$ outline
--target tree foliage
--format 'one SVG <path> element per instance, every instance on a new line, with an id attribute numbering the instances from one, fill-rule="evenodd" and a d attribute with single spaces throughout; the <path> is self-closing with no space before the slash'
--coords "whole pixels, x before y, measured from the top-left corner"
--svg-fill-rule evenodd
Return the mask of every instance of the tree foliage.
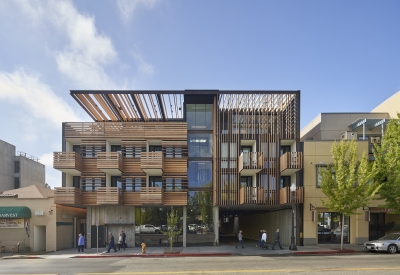
<path id="1" fill-rule="evenodd" d="M 321 180 L 320 185 L 322 192 L 326 195 L 326 199 L 321 199 L 323 204 L 331 210 L 342 214 L 342 225 L 343 225 L 345 215 L 358 214 L 354 211 L 358 208 L 366 206 L 370 200 L 380 188 L 380 184 L 373 182 L 374 172 L 365 154 L 358 161 L 357 146 L 354 140 L 349 141 L 341 140 L 340 143 L 335 142 L 331 149 L 333 159 L 333 163 L 328 165 L 327 169 L 321 171 Z M 341 241 L 341 248 L 343 248 L 343 226 L 342 226 Z"/>
<path id="2" fill-rule="evenodd" d="M 375 144 L 373 151 L 375 159 L 374 165 L 375 175 L 374 181 L 382 183 L 382 188 L 379 190 L 377 199 L 382 199 L 386 202 L 379 207 L 393 209 L 392 214 L 400 214 L 400 114 L 398 114 L 398 119 L 393 119 L 388 123 L 380 144 Z"/>
<path id="3" fill-rule="evenodd" d="M 170 250 L 172 253 L 172 247 L 175 240 L 175 237 L 180 235 L 182 229 L 178 229 L 177 225 L 180 219 L 180 217 L 178 214 L 178 212 L 171 207 L 171 211 L 167 214 L 167 222 L 168 230 L 165 232 L 162 233 L 167 236 L 168 236 L 170 245 Z"/>

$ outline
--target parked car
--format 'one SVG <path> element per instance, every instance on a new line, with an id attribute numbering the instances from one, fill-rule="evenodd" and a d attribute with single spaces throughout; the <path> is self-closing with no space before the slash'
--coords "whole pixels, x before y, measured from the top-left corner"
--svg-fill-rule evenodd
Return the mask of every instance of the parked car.
<path id="1" fill-rule="evenodd" d="M 390 233 L 377 240 L 369 241 L 364 243 L 364 250 L 367 250 L 371 252 L 380 251 L 384 251 L 390 253 L 397 253 L 399 249 L 400 243 L 400 233 Z"/>
<path id="2" fill-rule="evenodd" d="M 143 224 L 145 225 L 141 225 L 136 228 L 136 232 L 141 233 L 151 233 L 153 234 L 158 233 L 156 234 L 160 233 L 160 228 L 158 227 L 156 227 L 150 224 Z"/>

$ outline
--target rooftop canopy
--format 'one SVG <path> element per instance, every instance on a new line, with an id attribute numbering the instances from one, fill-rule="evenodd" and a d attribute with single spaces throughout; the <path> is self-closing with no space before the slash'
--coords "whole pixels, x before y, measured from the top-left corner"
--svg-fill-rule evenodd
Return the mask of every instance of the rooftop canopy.
<path id="1" fill-rule="evenodd" d="M 181 91 L 175 90 L 97 90 L 72 90 L 71 95 L 92 118 L 95 122 L 110 121 L 120 122 L 139 121 L 183 121 L 184 117 L 183 103 L 186 95 L 218 95 L 219 109 L 245 109 L 282 110 L 292 103 L 300 91 L 243 90 L 185 90 Z"/>
<path id="2" fill-rule="evenodd" d="M 390 120 L 391 119 L 385 118 L 361 118 L 359 119 L 358 119 L 349 125 L 349 127 L 353 130 L 357 129 L 357 128 L 365 125 L 365 127 L 369 127 L 370 131 L 371 130 L 379 126 L 383 126 L 382 127 L 387 124 Z"/>

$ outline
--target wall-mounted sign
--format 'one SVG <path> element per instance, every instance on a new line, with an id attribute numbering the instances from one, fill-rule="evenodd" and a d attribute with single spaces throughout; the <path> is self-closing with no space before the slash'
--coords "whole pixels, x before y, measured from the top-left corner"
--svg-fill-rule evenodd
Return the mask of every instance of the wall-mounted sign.
<path id="1" fill-rule="evenodd" d="M 44 214 L 42 210 L 37 210 L 36 212 L 35 210 L 35 215 L 38 216 L 43 216 Z"/>
<path id="2" fill-rule="evenodd" d="M 63 214 L 62 216 L 61 214 L 61 218 L 63 219 L 67 219 L 72 218 L 72 215 Z"/>
<path id="3" fill-rule="evenodd" d="M 24 219 L 0 219 L 0 228 L 24 228 Z"/>

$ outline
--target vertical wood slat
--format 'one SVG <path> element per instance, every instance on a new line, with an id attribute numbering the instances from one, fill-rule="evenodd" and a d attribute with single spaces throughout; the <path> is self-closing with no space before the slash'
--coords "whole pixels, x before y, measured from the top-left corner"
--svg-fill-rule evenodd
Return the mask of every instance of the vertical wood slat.
<path id="1" fill-rule="evenodd" d="M 281 189 L 280 190 L 280 204 L 290 204 L 291 202 L 291 194 L 290 187 L 285 187 Z M 304 189 L 302 186 L 298 186 L 296 187 L 295 196 L 295 204 L 303 203 L 304 201 Z"/>
<path id="2" fill-rule="evenodd" d="M 304 166 L 304 161 L 303 152 L 287 152 L 281 156 L 280 159 L 280 172 L 281 172 L 287 169 L 302 169 Z"/>

